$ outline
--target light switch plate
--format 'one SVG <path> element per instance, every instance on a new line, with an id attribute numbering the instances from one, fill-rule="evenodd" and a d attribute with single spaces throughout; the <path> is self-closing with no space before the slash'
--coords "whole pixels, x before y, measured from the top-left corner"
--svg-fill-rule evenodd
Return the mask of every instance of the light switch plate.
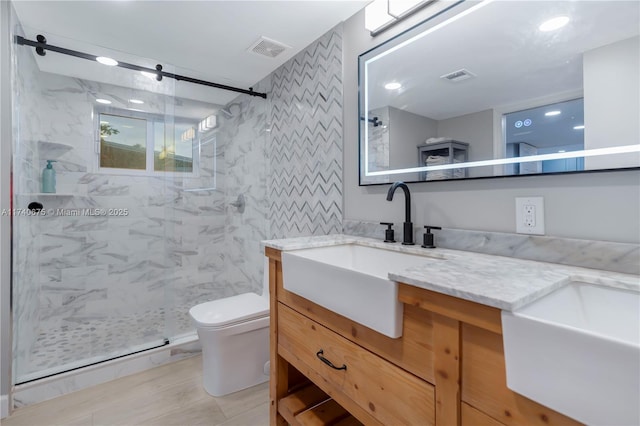
<path id="1" fill-rule="evenodd" d="M 545 235 L 544 210 L 544 201 L 543 197 L 518 197 L 516 200 L 516 232 L 522 234 L 541 235 Z"/>

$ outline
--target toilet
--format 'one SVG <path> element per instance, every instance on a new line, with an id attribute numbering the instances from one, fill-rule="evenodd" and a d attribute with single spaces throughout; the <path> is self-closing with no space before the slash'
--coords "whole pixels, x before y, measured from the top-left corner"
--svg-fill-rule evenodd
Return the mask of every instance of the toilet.
<path id="1" fill-rule="evenodd" d="M 238 391 L 269 380 L 269 317 L 268 258 L 265 257 L 265 264 L 262 295 L 251 293 L 245 293 L 196 305 L 188 311 L 195 325 L 202 348 L 203 370 L 203 384 L 207 393 L 217 397 Z"/>

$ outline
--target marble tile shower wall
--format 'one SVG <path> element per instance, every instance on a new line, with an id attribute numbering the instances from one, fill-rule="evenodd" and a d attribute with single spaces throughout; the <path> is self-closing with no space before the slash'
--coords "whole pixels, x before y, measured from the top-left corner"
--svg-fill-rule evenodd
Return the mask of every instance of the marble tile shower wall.
<path id="1" fill-rule="evenodd" d="M 43 356 L 43 352 L 53 352 L 62 337 L 84 341 L 84 350 L 74 352 L 75 360 L 118 353 L 100 353 L 107 347 L 114 351 L 126 352 L 129 347 L 192 331 L 187 312 L 194 304 L 228 293 L 224 283 L 213 278 L 222 274 L 224 267 L 223 249 L 225 220 L 224 178 L 224 161 L 216 157 L 217 170 L 213 167 L 215 155 L 220 156 L 219 144 L 212 143 L 202 146 L 200 175 L 196 178 L 107 175 L 95 172 L 93 102 L 96 93 L 107 93 L 125 100 L 135 95 L 136 91 L 52 74 L 39 72 L 33 62 L 30 75 L 24 71 L 29 59 L 28 54 L 19 65 L 15 89 L 37 80 L 39 85 L 21 89 L 25 95 L 17 98 L 16 176 L 37 176 L 33 179 L 15 182 L 16 207 L 24 207 L 33 200 L 42 202 L 46 209 L 127 208 L 129 215 L 100 217 L 51 215 L 23 218 L 17 229 L 20 248 L 14 265 L 16 301 L 14 305 L 17 367 L 19 376 L 58 364 L 62 361 Z M 57 158 L 58 193 L 68 193 L 74 196 L 39 197 L 27 194 L 38 192 L 40 172 L 48 158 Z M 108 323 L 121 328 L 112 336 L 119 341 L 96 343 L 101 339 L 87 325 Z M 172 110 L 164 96 L 145 92 L 146 106 L 158 110 Z M 211 188 L 214 172 L 219 186 L 214 190 L 184 191 L 195 188 Z M 45 339 L 49 335 L 59 335 L 57 339 Z M 68 145 L 62 151 L 57 143 Z"/>
<path id="2" fill-rule="evenodd" d="M 368 131 L 368 142 L 367 146 L 368 152 L 368 162 L 369 170 L 375 171 L 380 170 L 385 170 L 389 168 L 390 155 L 389 132 L 390 132 L 389 107 L 384 107 L 370 111 L 368 116 L 377 118 L 382 124 L 377 126 L 370 122 L 361 122 L 361 129 L 366 124 Z M 368 176 L 366 180 L 369 183 L 386 183 L 390 181 L 390 176 Z M 361 161 L 364 162 L 365 155 Z"/>
<path id="3" fill-rule="evenodd" d="M 224 289 L 223 297 L 248 292 L 262 292 L 263 256 L 260 241 L 266 239 L 269 232 L 267 217 L 268 208 L 267 187 L 269 150 L 267 148 L 269 131 L 267 119 L 269 111 L 269 100 L 242 95 L 227 105 L 219 116 L 222 121 L 218 135 L 224 147 L 226 217 L 225 226 L 225 270 L 220 278 Z M 254 91 L 269 92 L 271 77 L 268 77 L 254 86 Z M 233 205 L 241 195 L 245 201 L 244 213 Z"/>

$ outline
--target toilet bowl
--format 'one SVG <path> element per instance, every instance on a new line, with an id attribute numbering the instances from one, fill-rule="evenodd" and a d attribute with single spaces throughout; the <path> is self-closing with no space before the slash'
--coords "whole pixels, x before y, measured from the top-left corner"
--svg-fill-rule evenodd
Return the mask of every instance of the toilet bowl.
<path id="1" fill-rule="evenodd" d="M 213 396 L 222 396 L 268 381 L 269 337 L 268 260 L 265 256 L 265 271 L 263 281 L 263 294 L 245 293 L 196 305 L 188 311 L 196 327 L 199 339 L 202 345 L 203 373 L 203 384 L 206 391 Z"/>

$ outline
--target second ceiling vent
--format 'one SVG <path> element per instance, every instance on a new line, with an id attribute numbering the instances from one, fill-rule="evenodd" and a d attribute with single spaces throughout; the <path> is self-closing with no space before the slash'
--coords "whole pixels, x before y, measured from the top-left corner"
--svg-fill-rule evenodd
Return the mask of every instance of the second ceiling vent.
<path id="1" fill-rule="evenodd" d="M 250 46 L 247 50 L 255 54 L 271 58 L 275 58 L 286 50 L 291 48 L 289 46 L 263 36 Z"/>

